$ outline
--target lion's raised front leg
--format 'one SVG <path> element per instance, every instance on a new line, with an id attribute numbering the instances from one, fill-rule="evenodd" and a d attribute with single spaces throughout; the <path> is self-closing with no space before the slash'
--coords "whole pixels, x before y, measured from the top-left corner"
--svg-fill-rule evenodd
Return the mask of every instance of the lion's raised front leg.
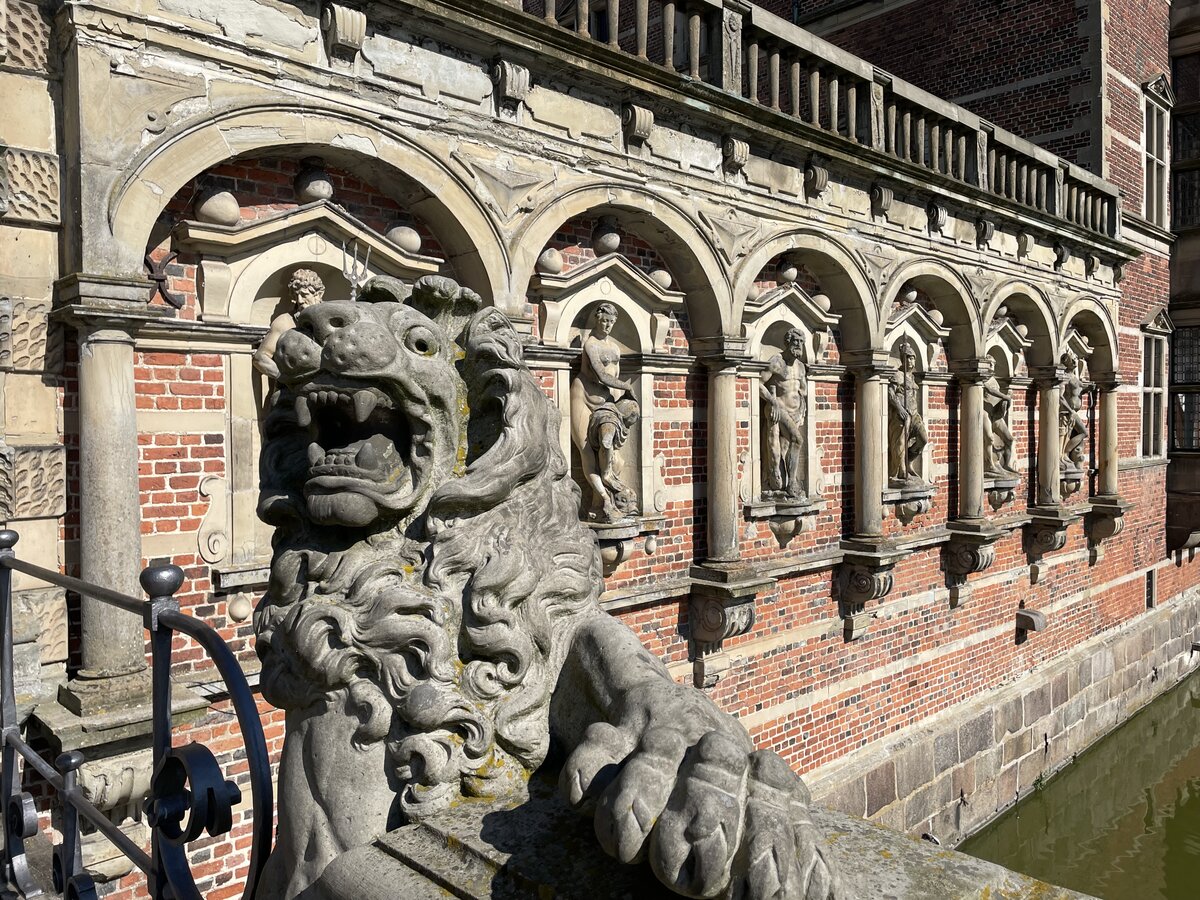
<path id="1" fill-rule="evenodd" d="M 566 745 L 568 757 L 561 774 L 561 789 L 570 805 L 593 814 L 598 840 L 607 852 L 625 863 L 647 860 L 660 881 L 683 896 L 751 900 L 828 900 L 839 896 L 836 875 L 822 853 L 807 812 L 808 794 L 802 782 L 776 754 L 755 750 L 747 732 L 697 690 L 673 683 L 664 668 L 622 624 L 602 614 L 584 623 L 575 636 L 553 699 L 551 722 L 556 737 Z"/>
<path id="2" fill-rule="evenodd" d="M 360 719 L 346 711 L 331 712 L 330 705 L 345 701 L 341 697 L 288 713 L 285 743 L 280 762 L 278 843 L 269 859 L 256 900 L 278 900 L 303 897 L 333 858 L 386 832 L 395 795 L 386 785 L 383 741 L 359 747 L 353 741 Z"/>

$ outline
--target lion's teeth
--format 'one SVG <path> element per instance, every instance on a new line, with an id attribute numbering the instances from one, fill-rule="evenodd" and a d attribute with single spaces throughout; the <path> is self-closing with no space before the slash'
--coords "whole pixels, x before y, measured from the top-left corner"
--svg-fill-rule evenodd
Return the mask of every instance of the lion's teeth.
<path id="1" fill-rule="evenodd" d="M 355 464 L 360 468 L 368 470 L 374 469 L 378 466 L 379 460 L 378 453 L 371 440 L 367 440 L 358 451 L 355 458 Z"/>
<path id="2" fill-rule="evenodd" d="M 355 418 L 358 423 L 365 423 L 367 419 L 376 406 L 378 399 L 374 392 L 366 390 L 362 390 L 355 393 L 353 398 Z"/>
<path id="3" fill-rule="evenodd" d="M 313 442 L 309 445 L 307 453 L 310 466 L 316 466 L 324 459 L 325 455 L 324 449 L 316 442 Z"/>
<path id="4" fill-rule="evenodd" d="M 309 406 L 308 398 L 302 395 L 296 398 L 294 406 L 295 413 L 298 423 L 302 427 L 308 427 L 312 421 L 311 412 Z"/>

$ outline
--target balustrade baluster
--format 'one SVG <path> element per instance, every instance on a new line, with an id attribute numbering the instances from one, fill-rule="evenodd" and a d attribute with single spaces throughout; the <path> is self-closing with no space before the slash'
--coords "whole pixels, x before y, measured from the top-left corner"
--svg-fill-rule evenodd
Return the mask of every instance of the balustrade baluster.
<path id="1" fill-rule="evenodd" d="M 637 56 L 644 60 L 648 59 L 647 47 L 648 43 L 648 10 L 649 0 L 636 0 L 635 9 L 636 25 L 635 23 Z"/>
<path id="2" fill-rule="evenodd" d="M 819 128 L 821 124 L 820 107 L 821 109 L 820 90 L 821 70 L 815 65 L 810 65 L 809 72 L 809 102 L 810 106 L 809 113 L 810 123 Z"/>
<path id="3" fill-rule="evenodd" d="M 1067 190 L 1066 219 L 1071 222 L 1078 223 L 1078 189 L 1076 185 L 1070 183 Z"/>
<path id="4" fill-rule="evenodd" d="M 590 0 L 577 0 L 576 15 L 576 29 L 577 33 L 583 36 L 590 36 Z"/>
<path id="5" fill-rule="evenodd" d="M 1037 207 L 1041 210 L 1048 210 L 1049 206 L 1048 193 L 1048 184 L 1049 182 L 1047 170 L 1041 169 L 1038 175 L 1038 198 Z"/>
<path id="6" fill-rule="evenodd" d="M 840 134 L 839 123 L 840 114 L 839 105 L 839 89 L 840 89 L 838 72 L 834 70 L 829 74 L 828 84 L 829 129 L 835 134 Z"/>
<path id="7" fill-rule="evenodd" d="M 930 166 L 933 171 L 938 172 L 942 172 L 941 135 L 941 126 L 936 120 L 931 123 L 929 139 L 930 141 Z"/>
<path id="8" fill-rule="evenodd" d="M 894 101 L 888 101 L 886 108 L 886 122 L 885 129 L 886 151 L 893 155 L 897 155 L 896 132 L 896 107 Z"/>
<path id="9" fill-rule="evenodd" d="M 961 181 L 965 182 L 967 179 L 967 141 L 965 133 L 960 133 L 957 137 L 956 177 Z"/>
<path id="10" fill-rule="evenodd" d="M 544 18 L 547 23 L 554 25 L 558 24 L 556 16 L 556 0 L 545 0 Z"/>
<path id="11" fill-rule="evenodd" d="M 675 43 L 676 5 L 674 0 L 668 0 L 662 5 L 663 15 L 663 29 L 664 66 L 674 70 Z"/>
<path id="12" fill-rule="evenodd" d="M 755 103 L 759 103 L 759 59 L 760 51 L 758 39 L 752 39 L 748 45 L 747 58 L 748 80 L 748 98 Z"/>
<path id="13" fill-rule="evenodd" d="M 608 45 L 614 49 L 619 49 L 619 6 L 620 0 L 607 0 Z"/>
<path id="14" fill-rule="evenodd" d="M 699 79 L 700 75 L 700 50 L 701 14 L 698 9 L 694 9 L 689 14 L 688 48 L 689 66 L 689 73 L 692 78 Z"/>
<path id="15" fill-rule="evenodd" d="M 952 177 L 954 168 L 954 140 L 953 129 L 948 123 L 944 128 L 943 135 L 944 166 L 945 164 L 944 174 Z"/>
<path id="16" fill-rule="evenodd" d="M 780 52 L 777 45 L 772 45 L 768 55 L 768 78 L 769 100 L 771 108 L 780 110 Z"/>
<path id="17" fill-rule="evenodd" d="M 1021 162 L 1017 169 L 1017 201 L 1023 203 L 1027 203 L 1028 166 L 1026 162 Z"/>
<path id="18" fill-rule="evenodd" d="M 801 92 L 802 86 L 801 65 L 798 59 L 792 62 L 790 66 L 790 91 L 791 113 L 795 118 L 800 118 L 802 114 L 802 107 Z"/>
<path id="19" fill-rule="evenodd" d="M 927 127 L 924 112 L 920 112 L 917 117 L 915 126 L 916 130 L 916 162 L 920 165 L 924 167 L 928 166 L 926 151 L 927 147 L 926 136 Z"/>
<path id="20" fill-rule="evenodd" d="M 857 121 L 858 101 L 857 84 L 852 80 L 847 85 L 846 91 L 847 105 L 847 135 L 852 141 L 859 142 Z"/>

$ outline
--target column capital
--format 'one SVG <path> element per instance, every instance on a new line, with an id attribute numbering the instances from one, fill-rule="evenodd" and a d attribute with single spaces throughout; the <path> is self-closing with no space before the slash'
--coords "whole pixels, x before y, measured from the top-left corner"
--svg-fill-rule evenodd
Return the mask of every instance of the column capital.
<path id="1" fill-rule="evenodd" d="M 698 338 L 692 342 L 693 350 L 701 363 L 711 371 L 718 371 L 735 367 L 748 360 L 747 348 L 749 343 L 746 338 L 722 335 Z"/>
<path id="2" fill-rule="evenodd" d="M 991 377 L 994 372 L 994 364 L 991 358 L 986 357 L 974 357 L 966 359 L 950 360 L 948 366 L 950 373 L 961 383 L 981 383 Z"/>
<path id="3" fill-rule="evenodd" d="M 1111 374 L 1096 379 L 1093 383 L 1096 389 L 1101 393 L 1109 393 L 1117 391 L 1120 386 L 1126 382 L 1117 374 Z"/>
<path id="4" fill-rule="evenodd" d="M 841 362 L 853 373 L 856 378 L 865 379 L 890 376 L 896 369 L 890 353 L 886 350 L 869 349 L 845 351 L 841 353 Z"/>
<path id="5" fill-rule="evenodd" d="M 1063 366 L 1055 364 L 1054 365 L 1034 366 L 1029 367 L 1030 377 L 1039 388 L 1059 386 L 1065 378 L 1066 370 Z"/>

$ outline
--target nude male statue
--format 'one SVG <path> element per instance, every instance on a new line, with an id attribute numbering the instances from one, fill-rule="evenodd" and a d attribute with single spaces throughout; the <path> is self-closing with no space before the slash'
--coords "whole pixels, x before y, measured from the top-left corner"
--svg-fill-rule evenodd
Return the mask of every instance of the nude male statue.
<path id="1" fill-rule="evenodd" d="M 900 371 L 894 375 L 888 390 L 889 416 L 889 447 L 890 477 L 893 481 L 906 482 L 919 481 L 920 477 L 915 468 L 915 464 L 928 442 L 928 432 L 921 413 L 919 388 L 915 379 L 916 353 L 911 343 L 906 340 L 899 346 Z"/>

